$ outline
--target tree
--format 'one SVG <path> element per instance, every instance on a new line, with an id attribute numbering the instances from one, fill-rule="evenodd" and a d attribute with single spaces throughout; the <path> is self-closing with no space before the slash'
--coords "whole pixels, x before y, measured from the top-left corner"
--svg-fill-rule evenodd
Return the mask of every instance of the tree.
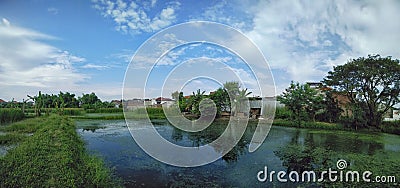
<path id="1" fill-rule="evenodd" d="M 230 107 L 231 105 L 228 93 L 224 88 L 219 88 L 214 92 L 210 94 L 210 100 L 211 98 L 214 102 L 217 108 L 217 116 L 220 116 L 221 114 L 221 112 L 228 112 L 230 111 Z"/>
<path id="2" fill-rule="evenodd" d="M 396 104 L 399 103 L 400 83 L 400 67 L 399 60 L 395 60 L 390 57 L 382 57 L 379 55 L 368 55 L 368 57 L 361 57 L 357 59 L 352 59 L 343 65 L 335 66 L 332 71 L 329 72 L 323 82 L 327 85 L 333 87 L 335 91 L 345 93 L 349 100 L 352 108 L 364 108 L 364 115 L 366 119 L 366 124 L 369 126 L 379 127 L 382 121 L 384 114 Z"/>
<path id="3" fill-rule="evenodd" d="M 294 116 L 293 119 L 297 121 L 299 125 L 302 120 L 307 120 L 311 119 L 311 120 L 315 121 L 315 116 L 317 112 L 323 108 L 323 98 L 322 94 L 318 93 L 318 91 L 312 88 L 307 84 L 299 84 L 298 82 L 294 83 L 293 80 L 290 85 L 281 96 L 278 96 L 278 100 L 283 104 L 291 111 Z"/>
<path id="4" fill-rule="evenodd" d="M 191 112 L 194 114 L 199 115 L 200 113 L 199 105 L 201 101 L 204 97 L 204 95 L 205 91 L 200 92 L 202 91 L 199 88 L 196 93 L 194 91 L 193 93 L 191 97 L 190 96 L 190 100 Z"/>
<path id="5" fill-rule="evenodd" d="M 33 96 L 33 97 L 29 95 L 27 95 L 27 97 L 34 101 L 35 111 L 36 116 L 41 116 L 41 110 L 44 105 L 43 100 L 43 96 L 41 92 L 42 91 L 39 91 L 38 96 Z"/>
<path id="6" fill-rule="evenodd" d="M 248 95 L 249 95 L 253 92 L 249 92 L 247 91 L 248 89 L 247 88 L 239 90 L 238 94 L 235 97 L 234 106 L 235 104 L 236 113 L 240 112 L 244 112 L 242 111 L 245 106 L 245 100 L 247 99 Z M 246 111 L 245 113 L 247 113 Z"/>
<path id="7" fill-rule="evenodd" d="M 102 106 L 102 102 L 101 101 L 96 95 L 93 91 L 91 94 L 82 94 L 82 97 L 79 97 L 78 99 L 81 106 L 82 107 L 86 109 L 91 109 L 95 108 L 95 109 Z"/>

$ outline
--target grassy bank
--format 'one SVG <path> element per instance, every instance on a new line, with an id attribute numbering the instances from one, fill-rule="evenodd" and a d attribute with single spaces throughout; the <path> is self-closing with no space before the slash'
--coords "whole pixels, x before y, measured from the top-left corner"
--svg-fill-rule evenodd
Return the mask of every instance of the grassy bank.
<path id="1" fill-rule="evenodd" d="M 99 158 L 88 155 L 85 151 L 84 143 L 80 138 L 76 132 L 74 123 L 69 118 L 53 115 L 52 116 L 30 119 L 13 124 L 2 129 L 10 134 L 26 133 L 30 132 L 34 135 L 23 139 L 19 146 L 9 151 L 4 157 L 0 158 L 0 187 L 113 187 L 118 186 L 113 179 L 110 171 Z"/>

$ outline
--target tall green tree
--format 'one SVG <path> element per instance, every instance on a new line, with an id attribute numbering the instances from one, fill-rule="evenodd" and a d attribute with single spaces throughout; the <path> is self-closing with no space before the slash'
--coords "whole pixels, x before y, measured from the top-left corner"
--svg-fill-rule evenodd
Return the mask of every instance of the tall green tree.
<path id="1" fill-rule="evenodd" d="M 92 93 L 88 94 L 82 94 L 82 97 L 78 97 L 79 102 L 81 107 L 85 108 L 86 109 L 94 109 L 98 108 L 102 106 L 102 102 L 101 101 L 93 91 Z"/>
<path id="2" fill-rule="evenodd" d="M 364 118 L 366 118 L 368 126 L 372 126 L 379 127 L 382 121 L 384 114 L 396 104 L 399 103 L 400 85 L 400 67 L 399 60 L 388 57 L 382 57 L 379 55 L 368 55 L 368 57 L 360 57 L 357 59 L 352 59 L 343 65 L 335 66 L 331 72 L 330 70 L 323 82 L 327 85 L 333 87 L 335 91 L 342 92 L 346 94 L 350 101 L 353 108 L 364 108 Z"/>
<path id="3" fill-rule="evenodd" d="M 190 102 L 191 110 L 192 114 L 200 115 L 200 111 L 199 106 L 201 101 L 204 97 L 205 91 L 201 91 L 199 88 L 196 92 L 196 94 L 194 91 L 191 97 L 190 98 Z"/>
<path id="4" fill-rule="evenodd" d="M 289 87 L 284 91 L 282 95 L 278 96 L 278 100 L 283 104 L 291 111 L 293 115 L 293 119 L 297 121 L 298 124 L 300 124 L 301 120 L 311 120 L 315 121 L 315 116 L 317 112 L 323 108 L 323 95 L 319 93 L 316 89 L 311 88 L 308 84 L 299 84 L 297 81 L 296 83 L 292 81 Z"/>

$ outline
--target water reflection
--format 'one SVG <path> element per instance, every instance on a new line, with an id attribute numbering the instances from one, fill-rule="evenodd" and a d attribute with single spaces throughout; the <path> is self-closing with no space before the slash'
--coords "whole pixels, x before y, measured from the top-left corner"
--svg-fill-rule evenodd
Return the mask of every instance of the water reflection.
<path id="1" fill-rule="evenodd" d="M 276 171 L 292 169 L 303 170 L 321 168 L 327 166 L 334 166 L 333 162 L 342 156 L 355 155 L 370 156 L 374 159 L 375 154 L 383 152 L 392 152 L 396 155 L 400 154 L 399 150 L 400 140 L 398 136 L 381 134 L 377 135 L 363 134 L 355 134 L 346 132 L 328 131 L 321 131 L 281 127 L 272 127 L 267 139 L 259 149 L 252 153 L 248 152 L 249 144 L 256 129 L 256 122 L 250 122 L 243 136 L 235 147 L 220 159 L 208 165 L 192 168 L 185 168 L 175 167 L 161 163 L 147 155 L 134 141 L 127 128 L 124 121 L 114 121 L 90 121 L 86 122 L 78 121 L 78 132 L 87 143 L 87 147 L 90 151 L 103 157 L 110 166 L 115 168 L 117 175 L 123 178 L 126 186 L 131 187 L 185 187 L 189 186 L 200 187 L 237 187 L 294 186 L 293 184 L 274 182 L 258 182 L 256 176 L 258 171 L 265 166 Z M 205 145 L 218 138 L 227 126 L 227 122 L 219 121 L 200 132 L 188 133 L 172 126 L 165 121 L 158 120 L 155 126 L 157 132 L 167 140 L 181 146 L 193 146 L 197 147 Z M 103 128 L 92 131 L 83 131 L 85 125 L 89 125 L 94 123 Z M 352 163 L 363 163 L 362 159 L 352 158 Z M 235 136 L 234 132 L 229 136 Z M 214 148 L 218 152 L 218 147 Z"/>

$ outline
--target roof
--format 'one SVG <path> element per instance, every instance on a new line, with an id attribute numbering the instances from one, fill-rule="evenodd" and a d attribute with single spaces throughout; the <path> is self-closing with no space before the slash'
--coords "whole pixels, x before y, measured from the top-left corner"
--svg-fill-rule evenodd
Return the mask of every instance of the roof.
<path id="1" fill-rule="evenodd" d="M 5 103 L 5 101 L 1 99 L 0 98 L 0 103 Z"/>

